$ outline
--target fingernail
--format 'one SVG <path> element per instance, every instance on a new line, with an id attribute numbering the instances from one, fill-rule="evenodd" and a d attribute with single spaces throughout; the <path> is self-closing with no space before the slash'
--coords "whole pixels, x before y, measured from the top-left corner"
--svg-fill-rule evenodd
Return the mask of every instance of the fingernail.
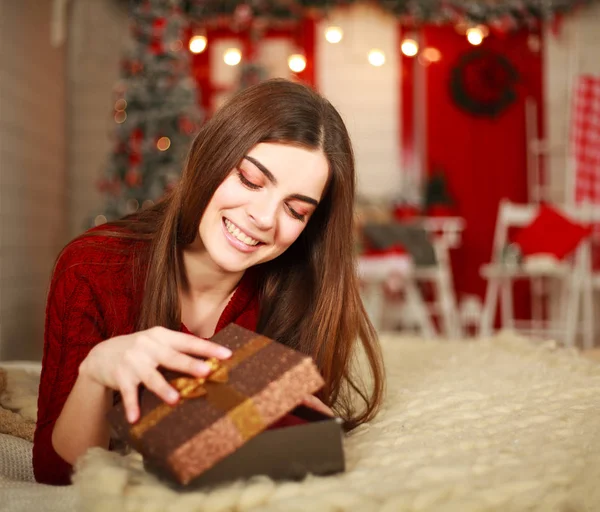
<path id="1" fill-rule="evenodd" d="M 227 347 L 220 347 L 218 353 L 219 356 L 222 357 L 227 358 L 231 356 L 232 355 L 232 351 L 231 350 L 226 348 Z"/>
<path id="2" fill-rule="evenodd" d="M 127 414 L 127 416 L 129 423 L 134 423 L 136 419 L 136 415 L 135 412 L 131 411 L 130 410 Z"/>
<path id="3" fill-rule="evenodd" d="M 202 375 L 207 375 L 210 371 L 210 366 L 207 364 L 203 362 L 200 362 L 196 363 L 195 368 L 196 372 Z"/>
<path id="4" fill-rule="evenodd" d="M 168 393 L 168 400 L 171 402 L 176 402 L 179 398 L 179 393 L 173 390 Z"/>

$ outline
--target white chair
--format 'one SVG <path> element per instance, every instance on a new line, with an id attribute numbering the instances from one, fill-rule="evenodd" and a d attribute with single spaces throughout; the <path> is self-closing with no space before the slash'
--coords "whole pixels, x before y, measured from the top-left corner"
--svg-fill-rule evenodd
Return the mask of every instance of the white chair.
<path id="1" fill-rule="evenodd" d="M 449 338 L 458 339 L 462 337 L 462 327 L 458 310 L 453 280 L 450 256 L 450 250 L 459 246 L 464 225 L 464 219 L 457 217 L 428 217 L 420 219 L 420 221 L 429 234 L 435 250 L 437 260 L 435 265 L 415 268 L 412 274 L 415 281 L 419 284 L 429 283 L 433 286 L 434 300 L 427 304 L 430 315 L 439 317 L 442 333 Z"/>
<path id="2" fill-rule="evenodd" d="M 532 222 L 538 211 L 538 206 L 532 204 L 524 205 L 502 200 L 499 207 L 494 237 L 491 262 L 481 268 L 481 275 L 488 281 L 479 332 L 480 336 L 489 337 L 492 333 L 499 301 L 500 301 L 501 327 L 525 332 L 535 336 L 551 336 L 563 341 L 566 346 L 574 346 L 578 332 L 580 315 L 583 317 L 583 339 L 585 348 L 591 348 L 593 344 L 593 309 L 590 247 L 589 240 L 583 241 L 569 258 L 564 261 L 545 258 L 531 258 L 520 265 L 503 261 L 502 256 L 509 242 L 508 233 L 511 228 L 523 228 Z M 532 316 L 531 320 L 518 321 L 514 319 L 513 302 L 513 285 L 516 280 L 529 280 L 531 284 Z M 581 221 L 591 221 L 590 211 L 563 209 L 564 213 Z"/>
<path id="3" fill-rule="evenodd" d="M 376 257 L 359 256 L 358 261 L 358 272 L 363 288 L 363 298 L 366 310 L 375 328 L 381 331 L 385 305 L 384 285 L 390 281 L 398 280 L 404 292 L 404 301 L 412 313 L 421 335 L 426 338 L 435 338 L 435 330 L 420 292 L 413 277 L 414 268 L 411 257 L 407 255 L 384 255 Z"/>

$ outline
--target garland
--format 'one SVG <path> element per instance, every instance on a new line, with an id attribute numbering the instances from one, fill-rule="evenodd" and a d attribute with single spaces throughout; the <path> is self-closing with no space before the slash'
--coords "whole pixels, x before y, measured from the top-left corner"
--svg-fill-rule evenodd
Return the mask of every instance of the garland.
<path id="1" fill-rule="evenodd" d="M 502 55 L 486 50 L 478 49 L 469 52 L 461 57 L 458 63 L 452 69 L 449 85 L 451 97 L 459 108 L 475 116 L 484 117 L 495 117 L 499 115 L 513 103 L 517 97 L 514 87 L 519 78 L 518 72 L 509 60 Z"/>
<path id="2" fill-rule="evenodd" d="M 349 6 L 365 2 L 377 6 L 399 18 L 400 22 L 406 25 L 417 25 L 427 23 L 460 23 L 483 24 L 503 32 L 517 29 L 524 26 L 531 28 L 545 21 L 559 22 L 565 15 L 600 0 L 183 0 L 182 10 L 193 21 L 200 23 L 217 23 L 225 25 L 235 21 L 236 11 L 241 5 L 246 10 L 250 9 L 252 18 L 262 18 L 266 24 L 277 24 L 283 21 L 296 21 L 304 17 L 319 17 L 326 16 L 330 10 Z M 139 3 L 160 3 L 160 0 L 116 0 L 120 3 L 129 7 Z"/>
<path id="3" fill-rule="evenodd" d="M 563 16 L 585 5 L 592 4 L 598 0 L 415 0 L 371 0 L 367 3 L 375 5 L 399 18 L 402 23 L 409 25 L 427 23 L 454 23 L 463 22 L 486 25 L 507 31 L 524 26 L 534 26 L 543 21 L 550 21 Z M 254 16 L 270 18 L 272 21 L 299 18 L 306 16 L 324 16 L 332 9 L 366 2 L 363 0 L 187 0 L 187 11 L 193 19 L 200 21 L 233 16 L 237 7 L 243 4 L 250 6 Z"/>

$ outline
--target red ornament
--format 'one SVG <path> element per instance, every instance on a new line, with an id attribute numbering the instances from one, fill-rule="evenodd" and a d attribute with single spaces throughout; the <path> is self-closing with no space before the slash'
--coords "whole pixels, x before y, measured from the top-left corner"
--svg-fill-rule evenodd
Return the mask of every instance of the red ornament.
<path id="1" fill-rule="evenodd" d="M 195 127 L 194 123 L 188 118 L 185 116 L 183 116 L 179 118 L 179 127 L 180 131 L 188 135 L 192 133 L 194 131 Z"/>
<path id="2" fill-rule="evenodd" d="M 164 53 L 164 48 L 162 43 L 160 39 L 154 38 L 156 39 L 153 39 L 150 45 L 150 52 L 155 55 L 159 55 L 163 53 Z"/>
<path id="3" fill-rule="evenodd" d="M 163 31 L 166 25 L 166 19 L 164 18 L 157 18 L 153 21 L 152 26 L 152 28 L 154 33 L 159 33 Z"/>
<path id="4" fill-rule="evenodd" d="M 132 74 L 136 74 L 140 73 L 143 69 L 143 65 L 141 62 L 137 61 L 132 61 L 130 65 L 130 69 Z"/>
<path id="5" fill-rule="evenodd" d="M 141 175 L 138 169 L 136 168 L 132 168 L 127 171 L 127 172 L 125 176 L 125 181 L 128 186 L 133 187 L 140 185 L 142 180 L 141 179 Z"/>
<path id="6" fill-rule="evenodd" d="M 141 144 L 143 139 L 143 133 L 141 129 L 137 128 L 137 129 L 133 130 L 130 136 L 129 141 L 129 147 L 131 152 L 136 154 L 140 152 L 141 148 Z"/>
<path id="7" fill-rule="evenodd" d="M 129 165 L 132 167 L 139 165 L 141 162 L 141 158 L 140 154 L 136 152 L 132 152 L 129 156 Z"/>

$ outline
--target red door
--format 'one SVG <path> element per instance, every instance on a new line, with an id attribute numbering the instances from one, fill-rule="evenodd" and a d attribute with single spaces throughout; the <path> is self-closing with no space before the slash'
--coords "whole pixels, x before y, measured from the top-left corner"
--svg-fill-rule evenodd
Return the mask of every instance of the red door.
<path id="1" fill-rule="evenodd" d="M 476 294 L 482 296 L 485 290 L 485 283 L 479 274 L 480 265 L 490 260 L 498 203 L 504 197 L 516 202 L 527 202 L 527 173 L 525 101 L 528 96 L 533 98 L 538 106 L 538 129 L 541 135 L 543 117 L 542 60 L 539 41 L 528 39 L 539 37 L 525 31 L 501 37 L 490 34 L 479 47 L 474 47 L 451 27 L 430 26 L 423 29 L 423 47 L 435 47 L 441 52 L 441 60 L 428 65 L 425 70 L 426 92 L 426 157 L 428 173 L 437 168 L 445 171 L 450 192 L 456 200 L 458 213 L 467 221 L 462 246 L 454 255 L 453 262 L 457 294 Z M 452 71 L 461 57 L 478 48 L 490 51 L 507 59 L 518 73 L 518 81 L 514 89 L 516 100 L 496 117 L 478 117 L 458 107 L 452 97 L 449 86 Z M 527 313 L 526 295 L 519 292 L 515 302 L 517 317 Z M 475 79 L 474 87 L 482 87 Z M 473 71 L 476 80 L 478 71 Z"/>

